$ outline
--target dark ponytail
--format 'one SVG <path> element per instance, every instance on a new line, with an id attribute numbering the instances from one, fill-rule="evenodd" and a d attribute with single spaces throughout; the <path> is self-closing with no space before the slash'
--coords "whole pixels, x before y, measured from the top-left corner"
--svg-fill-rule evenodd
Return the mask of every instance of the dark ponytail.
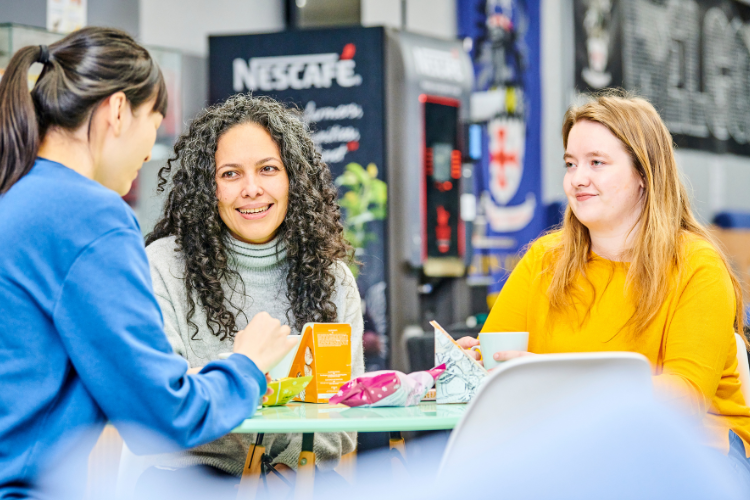
<path id="1" fill-rule="evenodd" d="M 90 120 L 97 105 L 116 92 L 124 92 L 132 108 L 135 109 L 155 96 L 156 100 L 153 110 L 166 115 L 167 91 L 161 71 L 145 49 L 136 43 L 130 35 L 117 29 L 89 27 L 75 32 L 48 47 L 28 46 L 17 51 L 8 65 L 0 83 L 0 195 L 7 191 L 30 170 L 34 163 L 42 139 L 50 127 L 73 131 Z M 32 92 L 28 91 L 28 73 L 32 63 L 47 59 Z"/>

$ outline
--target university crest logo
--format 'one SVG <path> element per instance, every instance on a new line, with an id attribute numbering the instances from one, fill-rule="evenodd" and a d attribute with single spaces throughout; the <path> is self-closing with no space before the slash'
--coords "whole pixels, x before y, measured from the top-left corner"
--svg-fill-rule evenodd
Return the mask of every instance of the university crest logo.
<path id="1" fill-rule="evenodd" d="M 492 119 L 488 124 L 489 150 L 490 192 L 498 205 L 507 205 L 517 192 L 522 178 L 523 172 L 525 141 L 525 122 L 519 119 L 505 118 Z"/>

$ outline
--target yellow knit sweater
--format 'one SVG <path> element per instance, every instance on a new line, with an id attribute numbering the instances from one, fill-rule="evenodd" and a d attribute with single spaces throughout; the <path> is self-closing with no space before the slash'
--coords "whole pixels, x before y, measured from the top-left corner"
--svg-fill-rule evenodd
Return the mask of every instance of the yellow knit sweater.
<path id="1" fill-rule="evenodd" d="M 542 262 L 545 251 L 561 236 L 554 232 L 537 240 L 515 268 L 499 295 L 482 331 L 529 331 L 529 351 L 537 354 L 574 352 L 627 351 L 643 354 L 651 362 L 655 391 L 658 397 L 672 401 L 703 422 L 712 446 L 726 453 L 729 449 L 728 430 L 733 430 L 743 439 L 748 457 L 750 457 L 750 411 L 742 396 L 738 375 L 733 323 L 736 309 L 733 288 L 727 271 L 717 252 L 707 241 L 687 237 L 685 244 L 686 266 L 670 285 L 670 290 L 656 317 L 645 330 L 636 335 L 622 329 L 637 305 L 626 296 L 625 283 L 628 264 L 606 260 L 592 253 L 585 273 L 596 290 L 595 299 L 589 286 L 581 286 L 584 293 L 571 310 L 551 315 L 547 293 L 550 281 Z"/>

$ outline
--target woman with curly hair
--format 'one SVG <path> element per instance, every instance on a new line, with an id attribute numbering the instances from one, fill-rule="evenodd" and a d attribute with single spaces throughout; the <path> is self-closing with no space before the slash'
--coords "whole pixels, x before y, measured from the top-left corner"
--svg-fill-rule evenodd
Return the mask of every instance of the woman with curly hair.
<path id="1" fill-rule="evenodd" d="M 265 311 L 274 317 L 283 318 L 297 335 L 306 322 L 338 322 L 352 325 L 352 377 L 364 373 L 362 343 L 363 324 L 360 295 L 346 262 L 351 260 L 351 248 L 344 239 L 336 191 L 328 168 L 317 151 L 301 115 L 271 99 L 237 95 L 200 113 L 175 145 L 175 154 L 160 172 L 160 191 L 172 179 L 163 215 L 146 241 L 155 293 L 164 315 L 165 329 L 175 351 L 186 358 L 191 368 L 198 368 L 231 350 L 235 334 L 258 312 Z M 231 434 L 209 444 L 164 459 L 159 465 L 178 468 L 195 465 L 209 466 L 230 475 L 241 476 L 249 446 L 256 436 Z M 355 449 L 356 433 L 316 434 L 314 448 L 321 471 L 335 468 L 340 456 Z M 301 435 L 265 435 L 264 443 L 278 471 L 295 470 L 301 446 Z"/>

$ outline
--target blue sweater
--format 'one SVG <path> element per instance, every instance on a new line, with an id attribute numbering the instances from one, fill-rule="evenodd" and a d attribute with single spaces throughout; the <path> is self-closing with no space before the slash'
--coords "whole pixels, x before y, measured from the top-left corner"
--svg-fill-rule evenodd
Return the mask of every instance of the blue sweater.
<path id="1" fill-rule="evenodd" d="M 135 453 L 157 453 L 180 447 L 191 447 L 215 440 L 252 415 L 266 387 L 265 376 L 247 356 L 235 355 L 226 360 L 209 363 L 199 375 L 186 375 L 187 362 L 173 353 L 162 328 L 161 312 L 153 295 L 149 268 L 139 227 L 132 211 L 116 193 L 60 164 L 39 158 L 30 172 L 0 198 L 0 498 L 35 496 L 37 481 L 62 464 L 80 474 L 66 479 L 78 485 L 84 481 L 86 456 L 107 420 L 113 422 Z"/>

